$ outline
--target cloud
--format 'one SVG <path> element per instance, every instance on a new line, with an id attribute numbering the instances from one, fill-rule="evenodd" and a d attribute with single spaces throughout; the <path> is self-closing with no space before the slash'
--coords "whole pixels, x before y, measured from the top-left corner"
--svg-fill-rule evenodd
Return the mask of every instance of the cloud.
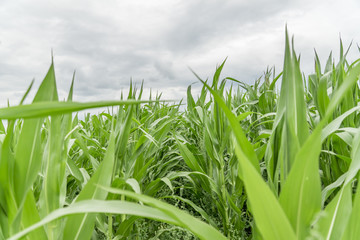
<path id="1" fill-rule="evenodd" d="M 235 34 L 243 31 L 244 35 L 261 31 L 261 29 L 255 27 L 275 15 L 284 10 L 288 4 L 281 1 L 272 1 L 270 5 L 264 1 L 216 1 L 212 0 L 208 1 L 200 0 L 196 0 L 184 5 L 182 11 L 174 15 L 171 20 L 175 23 L 168 34 L 167 39 L 168 47 L 172 50 L 187 51 L 191 51 L 195 49 L 202 49 L 210 43 L 214 48 L 214 39 L 231 38 Z M 268 5 L 265 7 L 261 6 Z"/>
<path id="2" fill-rule="evenodd" d="M 35 89 L 45 75 L 51 60 L 51 48 L 54 52 L 55 63 L 58 85 L 61 93 L 66 96 L 72 77 L 73 71 L 76 70 L 75 99 L 83 101 L 88 100 L 118 99 L 121 89 L 126 90 L 131 79 L 138 84 L 145 79 L 145 87 L 170 93 L 165 95 L 179 99 L 185 97 L 186 87 L 197 80 L 187 67 L 193 68 L 203 79 L 211 78 L 216 66 L 228 57 L 224 70 L 224 76 L 230 76 L 250 83 L 259 77 L 267 67 L 275 65 L 279 73 L 283 64 L 284 30 L 286 22 L 291 33 L 295 34 L 296 51 L 302 55 L 302 66 L 308 73 L 313 67 L 313 47 L 317 49 L 322 59 L 326 59 L 330 50 L 337 50 L 340 31 L 345 44 L 354 39 L 355 43 L 359 41 L 360 34 L 357 30 L 359 3 L 349 0 L 340 3 L 334 0 L 313 2 L 307 1 L 273 1 L 257 0 L 253 1 L 217 0 L 169 1 L 165 0 L 153 1 L 138 0 L 130 1 L 97 1 L 93 0 L 69 1 L 22 0 L 16 1 L 5 0 L 0 3 L 0 80 L 5 96 L 16 97 L 19 92 L 25 91 L 32 78 L 36 79 Z"/>

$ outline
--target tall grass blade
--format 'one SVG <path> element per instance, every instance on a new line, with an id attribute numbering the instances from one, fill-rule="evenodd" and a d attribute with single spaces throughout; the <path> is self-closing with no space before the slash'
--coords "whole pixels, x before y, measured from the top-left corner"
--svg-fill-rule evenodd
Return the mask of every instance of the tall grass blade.
<path id="1" fill-rule="evenodd" d="M 350 70 L 343 83 L 335 93 L 330 101 L 324 117 L 300 150 L 295 159 L 294 168 L 290 173 L 288 179 L 285 184 L 280 196 L 280 200 L 284 209 L 288 216 L 296 232 L 301 238 L 306 236 L 306 235 L 309 230 L 311 222 L 314 219 L 316 212 L 320 210 L 321 206 L 321 188 L 318 167 L 318 159 L 321 149 L 321 133 L 322 129 L 330 118 L 335 108 L 341 101 L 357 80 L 360 73 L 360 68 L 359 65 Z"/>
<path id="2" fill-rule="evenodd" d="M 350 166 L 346 174 L 346 177 L 342 187 L 335 197 L 327 206 L 325 210 L 325 216 L 319 220 L 318 226 L 319 230 L 325 239 L 341 239 L 347 227 L 347 224 L 350 218 L 350 213 L 355 210 L 352 210 L 351 188 L 351 183 L 354 177 L 356 176 L 360 169 L 360 134 L 359 130 L 353 141 L 352 152 L 351 157 L 352 161 Z"/>
<path id="3" fill-rule="evenodd" d="M 360 184 L 358 184 L 354 200 L 352 211 L 347 225 L 343 235 L 342 240 L 357 240 L 360 235 L 360 220 L 359 216 L 360 208 Z"/>
<path id="4" fill-rule="evenodd" d="M 112 177 L 112 170 L 114 165 L 115 149 L 115 136 L 113 132 L 110 136 L 109 144 L 104 159 L 99 166 L 97 170 L 88 182 L 80 193 L 75 202 L 94 199 L 103 200 L 107 197 L 107 192 L 99 187 L 99 185 L 110 186 L 111 181 Z M 92 233 L 94 227 L 95 221 L 95 214 L 85 213 L 87 214 L 76 215 L 68 217 L 64 231 L 64 239 L 89 239 Z"/>
<path id="5" fill-rule="evenodd" d="M 226 105 L 226 104 L 222 99 L 220 95 L 211 88 L 206 83 L 201 80 L 200 80 L 207 88 L 210 91 L 214 98 L 217 103 L 224 112 L 235 134 L 235 137 L 237 141 L 242 152 L 246 155 L 256 171 L 260 173 L 259 161 L 258 160 L 255 152 L 253 147 L 246 137 L 236 117 Z"/>
<path id="6" fill-rule="evenodd" d="M 304 96 L 304 86 L 299 64 L 299 60 L 297 59 L 293 44 L 291 48 L 290 45 L 287 29 L 286 28 L 285 45 L 285 54 L 280 97 L 278 101 L 278 107 L 275 122 L 282 122 L 273 130 L 271 139 L 267 152 L 267 167 L 270 171 L 270 180 L 275 183 L 280 176 L 281 186 L 285 181 L 295 160 L 295 157 L 302 145 L 303 145 L 309 134 L 309 129 L 306 117 L 307 114 Z"/>
<path id="7" fill-rule="evenodd" d="M 256 156 L 253 157 L 254 152 L 252 148 L 244 149 L 244 143 L 250 144 L 244 135 L 241 128 L 234 115 L 228 108 L 217 92 L 216 92 L 205 83 L 203 82 L 226 115 L 232 127 L 236 141 L 235 142 L 235 150 L 239 163 L 239 174 L 244 182 L 247 194 L 255 220 L 256 225 L 264 239 L 296 239 L 296 236 L 282 208 L 273 193 L 265 182 L 260 174 L 258 161 L 255 165 Z"/>
<path id="8" fill-rule="evenodd" d="M 208 240 L 217 240 L 226 239 L 221 233 L 211 226 L 188 214 L 171 205 L 145 195 L 135 193 L 123 190 L 112 188 L 104 187 L 107 191 L 118 194 L 124 195 L 131 198 L 135 199 L 151 207 L 159 210 L 164 213 L 167 217 L 176 220 L 172 223 L 187 229 L 201 239 Z"/>
<path id="9" fill-rule="evenodd" d="M 15 165 L 13 178 L 16 203 L 18 209 L 16 218 L 20 219 L 23 214 L 21 226 L 26 227 L 34 223 L 38 217 L 37 209 L 34 201 L 31 201 L 32 197 L 26 197 L 40 170 L 41 164 L 41 139 L 40 130 L 44 119 L 33 119 L 29 120 L 25 120 L 16 146 L 14 151 L 15 157 Z M 54 65 L 52 63 L 46 76 L 40 86 L 38 91 L 35 96 L 33 102 L 53 101 L 57 99 L 57 93 L 54 69 Z M 36 214 L 28 217 L 23 215 L 26 213 L 34 213 Z M 27 209 L 22 214 L 22 207 L 25 205 Z M 15 221 L 14 230 L 17 231 L 17 224 Z M 11 215 L 9 217 L 10 222 L 13 220 Z"/>
<path id="10" fill-rule="evenodd" d="M 149 101 L 129 100 L 125 100 L 121 101 L 102 101 L 82 103 L 76 102 L 36 102 L 32 104 L 28 105 L 15 106 L 6 108 L 0 108 L 0 119 L 10 119 L 8 120 L 23 118 L 36 118 L 59 114 L 63 114 L 80 111 L 82 110 L 96 108 L 111 106 L 127 105 L 145 103 L 149 103 Z"/>
<path id="11" fill-rule="evenodd" d="M 318 159 L 321 149 L 321 141 L 320 139 L 321 129 L 317 128 L 303 146 L 297 155 L 291 171 L 282 189 L 279 200 L 295 231 L 299 239 L 304 239 L 309 233 L 314 216 L 321 210 L 321 188 L 320 177 L 318 171 Z"/>
<path id="12" fill-rule="evenodd" d="M 93 215 L 97 213 L 129 214 L 166 222 L 172 224 L 177 224 L 176 220 L 169 217 L 161 211 L 157 209 L 150 207 L 131 202 L 123 201 L 115 201 L 93 200 L 85 200 L 74 203 L 66 208 L 61 208 L 54 211 L 45 217 L 40 221 L 9 238 L 8 240 L 20 239 L 35 230 L 57 219 L 64 217 L 70 218 L 75 217 L 81 215 Z M 64 238 L 62 239 L 83 239 L 81 238 Z M 91 236 L 92 231 L 90 231 Z"/>

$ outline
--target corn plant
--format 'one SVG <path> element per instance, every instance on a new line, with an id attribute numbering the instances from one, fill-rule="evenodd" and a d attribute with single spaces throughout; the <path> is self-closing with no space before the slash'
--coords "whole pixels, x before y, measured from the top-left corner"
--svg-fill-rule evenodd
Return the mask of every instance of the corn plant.
<path id="1" fill-rule="evenodd" d="M 118 101 L 73 102 L 74 77 L 66 101 L 59 101 L 53 62 L 31 104 L 24 104 L 33 83 L 29 87 L 18 105 L 0 109 L 0 119 L 7 120 L 7 124 L 0 123 L 0 239 L 236 239 L 357 239 L 360 234 L 360 207 L 359 172 L 360 166 L 359 85 L 360 67 L 359 60 L 348 64 L 342 42 L 340 42 L 340 61 L 335 64 L 331 54 L 323 70 L 315 52 L 315 73 L 305 77 L 300 71 L 300 61 L 286 32 L 283 71 L 277 75 L 272 67 L 251 85 L 230 77 L 220 78 L 225 61 L 217 68 L 211 82 L 195 75 L 203 85 L 199 96 L 194 98 L 189 85 L 185 111 L 181 108 L 182 103 L 161 100 L 161 94 L 142 101 L 143 83 L 139 89 L 131 82 L 127 97 L 122 93 Z M 107 106 L 107 111 L 82 117 L 78 111 Z"/>
<path id="2" fill-rule="evenodd" d="M 163 221 L 189 229 L 200 238 L 207 239 L 213 236 L 224 237 L 212 227 L 185 213 L 167 204 L 152 198 L 143 198 L 140 192 L 133 195 L 125 191 L 120 200 L 106 200 L 109 192 L 106 188 L 116 184 L 118 177 L 137 190 L 138 184 L 135 178 L 129 178 L 128 171 L 136 165 L 123 159 L 133 113 L 135 104 L 150 102 L 130 99 L 126 100 L 104 102 L 80 103 L 72 102 L 72 84 L 67 102 L 59 102 L 56 87 L 54 68 L 52 64 L 34 99 L 33 104 L 15 106 L 0 110 L 1 119 L 9 119 L 5 135 L 1 145 L 1 209 L 1 228 L 0 235 L 1 239 L 17 239 L 25 235 L 29 239 L 88 239 L 94 234 L 93 229 L 104 213 L 110 214 L 107 222 L 112 223 L 112 214 L 120 214 L 122 222 L 126 220 L 126 215 L 133 215 Z M 93 129 L 86 129 L 86 123 L 73 125 L 79 121 L 75 118 L 72 122 L 71 112 L 92 108 L 105 106 L 120 106 L 118 114 L 106 121 L 101 135 Z M 156 144 L 154 139 L 144 130 L 138 126 L 145 136 L 137 145 L 132 154 L 139 155 L 140 143 L 149 145 Z M 148 202 L 147 206 L 130 201 L 125 201 L 126 195 L 136 199 L 140 195 L 142 204 Z M 158 121 L 161 127 L 156 136 L 163 137 L 167 125 Z M 112 237 L 112 228 L 111 223 L 107 228 L 108 237 Z M 142 176 L 141 172 L 130 173 L 141 180 Z M 147 166 L 139 165 L 136 171 L 147 170 Z M 100 154 L 94 155 L 92 148 L 100 149 Z M 99 119 L 92 118 L 92 123 L 102 124 Z M 141 157 L 135 156 L 132 161 L 140 161 Z M 67 195 L 70 189 L 78 192 Z M 150 147 L 148 154 L 155 153 Z M 67 178 L 71 187 L 67 188 Z M 75 181 L 79 186 L 73 187 Z M 178 212 L 180 217 L 173 214 Z M 101 151 L 104 146 L 106 152 Z M 121 111 L 125 110 L 124 116 Z M 106 141 L 101 137 L 105 136 Z"/>

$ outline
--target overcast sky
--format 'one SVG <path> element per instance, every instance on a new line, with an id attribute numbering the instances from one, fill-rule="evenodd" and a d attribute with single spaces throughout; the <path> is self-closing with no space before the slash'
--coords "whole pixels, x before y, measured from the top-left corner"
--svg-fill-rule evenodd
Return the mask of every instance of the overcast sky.
<path id="1" fill-rule="evenodd" d="M 162 92 L 165 99 L 180 99 L 184 97 L 188 85 L 197 81 L 189 69 L 189 66 L 203 78 L 211 77 L 215 70 L 216 65 L 228 57 L 223 73 L 223 77 L 229 76 L 250 83 L 262 75 L 267 66 L 275 66 L 278 72 L 282 70 L 283 60 L 285 23 L 287 23 L 290 34 L 295 35 L 295 50 L 301 54 L 301 67 L 306 74 L 313 70 L 314 47 L 324 62 L 332 49 L 335 59 L 338 59 L 340 33 L 346 47 L 353 40 L 354 44 L 350 54 L 350 60 L 360 57 L 355 43 L 360 43 L 360 4 L 357 0 L 328 1 L 308 1 L 224 0 L 155 0 L 107 1 L 86 0 L 82 1 L 20 0 L 0 0 L 0 106 L 4 106 L 8 98 L 13 105 L 18 103 L 33 78 L 35 79 L 35 91 L 45 75 L 51 62 L 51 49 L 53 49 L 56 74 L 60 97 L 65 98 L 71 81 L 73 71 L 76 70 L 74 101 L 85 101 L 119 99 L 121 90 L 126 91 L 129 85 L 130 78 L 139 83 L 144 79 L 145 89 Z M 194 86 L 195 90 L 201 86 L 198 82 Z"/>

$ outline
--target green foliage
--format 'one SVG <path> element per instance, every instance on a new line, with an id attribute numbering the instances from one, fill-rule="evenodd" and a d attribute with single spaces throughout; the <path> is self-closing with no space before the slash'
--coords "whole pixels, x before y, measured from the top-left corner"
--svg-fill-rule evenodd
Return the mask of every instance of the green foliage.
<path id="1" fill-rule="evenodd" d="M 229 77 L 220 78 L 225 60 L 216 70 L 211 82 L 202 80 L 195 74 L 204 86 L 196 99 L 188 86 L 186 108 L 182 110 L 182 104 L 161 100 L 161 94 L 142 101 L 143 85 L 138 89 L 131 83 L 127 98 L 122 94 L 119 101 L 72 102 L 74 78 L 66 101 L 59 101 L 58 97 L 53 62 L 31 104 L 22 104 L 33 87 L 31 83 L 19 105 L 0 109 L 0 119 L 7 120 L 7 125 L 0 124 L 0 239 L 219 239 L 357 239 L 360 233 L 360 183 L 360 134 L 359 93 L 360 59 L 350 64 L 346 60 L 347 52 L 340 43 L 340 61 L 335 64 L 331 54 L 323 70 L 315 52 L 315 73 L 305 78 L 300 69 L 300 61 L 286 31 L 284 65 L 282 73 L 276 75 L 273 67 L 251 85 Z M 79 118 L 74 112 L 97 107 L 108 107 L 108 111 Z M 281 80 L 280 92 L 275 85 Z"/>

